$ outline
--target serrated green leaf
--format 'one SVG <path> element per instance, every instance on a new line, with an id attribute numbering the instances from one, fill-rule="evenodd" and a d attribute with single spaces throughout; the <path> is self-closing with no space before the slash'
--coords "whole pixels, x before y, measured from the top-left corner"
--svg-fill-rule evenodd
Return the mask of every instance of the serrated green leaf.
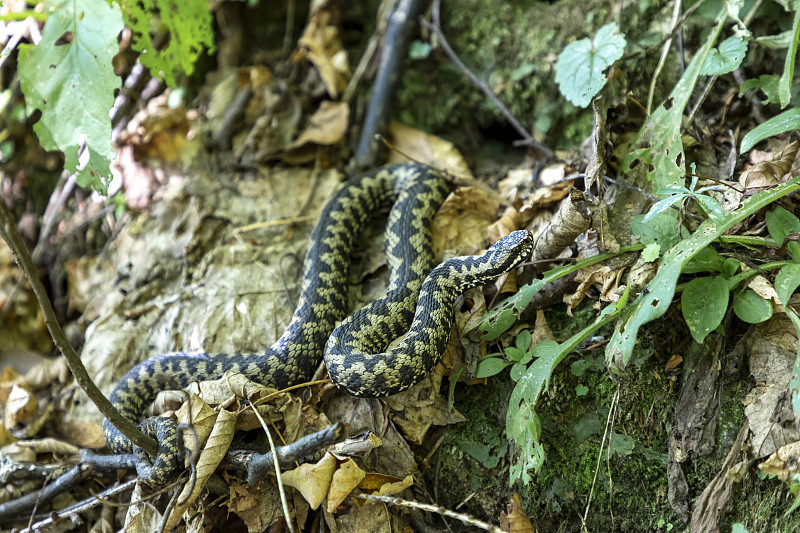
<path id="1" fill-rule="evenodd" d="M 646 262 L 651 262 L 655 261 L 659 258 L 660 254 L 661 246 L 656 243 L 651 243 L 646 246 L 641 255 L 642 260 Z"/>
<path id="2" fill-rule="evenodd" d="M 769 234 L 777 244 L 782 245 L 786 237 L 791 234 L 800 232 L 800 220 L 792 213 L 780 206 L 776 206 L 767 213 L 765 218 Z"/>
<path id="3" fill-rule="evenodd" d="M 774 287 L 781 302 L 784 306 L 788 304 L 789 299 L 800 284 L 800 264 L 792 263 L 781 268 L 777 274 L 775 280 Z"/>
<path id="4" fill-rule="evenodd" d="M 792 108 L 770 119 L 756 127 L 745 135 L 741 143 L 741 152 L 747 152 L 756 144 L 765 139 L 791 130 L 800 129 L 800 108 Z"/>
<path id="5" fill-rule="evenodd" d="M 771 303 L 760 296 L 751 289 L 748 288 L 734 298 L 733 308 L 735 313 L 740 320 L 748 323 L 755 324 L 763 322 L 772 317 L 773 311 Z"/>
<path id="6" fill-rule="evenodd" d="M 88 163 L 77 175 L 78 184 L 84 187 L 91 186 L 104 194 L 112 176 L 108 165 L 115 155 L 111 142 L 111 121 L 108 114 L 114 103 L 114 91 L 120 87 L 122 81 L 113 72 L 112 59 L 119 51 L 117 40 L 123 26 L 119 9 L 104 0 L 47 0 L 44 5 L 48 16 L 38 45 L 19 45 L 19 76 L 29 116 L 39 109 L 43 116 L 33 127 L 45 150 L 61 150 L 65 157 L 65 167 L 69 173 L 78 173 L 80 144 L 84 138 L 88 152 Z M 71 35 L 72 40 L 63 44 L 58 41 L 65 35 Z"/>
<path id="7" fill-rule="evenodd" d="M 734 35 L 725 40 L 720 44 L 718 49 L 712 49 L 701 71 L 701 75 L 720 75 L 725 74 L 734 70 L 740 65 L 746 54 L 748 46 L 746 41 L 738 36 Z"/>
<path id="8" fill-rule="evenodd" d="M 508 366 L 512 364 L 506 360 L 495 357 L 487 357 L 479 361 L 476 366 L 475 375 L 476 378 L 487 378 L 495 375 L 503 371 Z"/>
<path id="9" fill-rule="evenodd" d="M 681 296 L 682 313 L 690 332 L 697 343 L 702 343 L 707 335 L 720 325 L 728 306 L 729 292 L 725 279 L 720 276 L 695 278 L 687 284 Z"/>
<path id="10" fill-rule="evenodd" d="M 207 0 L 183 0 L 177 3 L 170 0 L 120 0 L 126 21 L 133 31 L 132 49 L 141 53 L 139 58 L 143 65 L 149 68 L 153 76 L 161 78 L 171 87 L 176 87 L 176 76 L 182 73 L 190 75 L 194 72 L 195 64 L 201 53 L 206 49 L 210 55 L 215 49 L 211 13 Z M 164 34 L 165 46 L 159 48 L 153 43 L 151 35 Z"/>
<path id="11" fill-rule="evenodd" d="M 600 28 L 592 40 L 582 39 L 567 46 L 561 53 L 555 67 L 556 73 L 556 81 L 562 94 L 575 105 L 581 107 L 586 107 L 606 83 L 605 70 L 622 56 L 626 42 L 624 35 L 619 32 L 615 23 L 611 23 Z"/>

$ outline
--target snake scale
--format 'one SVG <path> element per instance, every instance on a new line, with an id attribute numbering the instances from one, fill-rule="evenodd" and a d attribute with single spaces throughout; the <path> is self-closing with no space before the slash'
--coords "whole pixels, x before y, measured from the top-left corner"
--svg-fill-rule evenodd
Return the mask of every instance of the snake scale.
<path id="1" fill-rule="evenodd" d="M 436 365 L 447 345 L 453 322 L 453 304 L 462 291 L 482 284 L 515 267 L 531 253 L 532 237 L 528 231 L 516 231 L 498 241 L 480 256 L 455 257 L 435 267 L 430 224 L 449 190 L 443 176 L 422 164 L 405 163 L 381 168 L 352 178 L 325 206 L 311 236 L 304 264 L 301 293 L 294 315 L 282 336 L 262 354 L 217 354 L 180 352 L 158 355 L 137 365 L 122 378 L 110 396 L 111 403 L 127 418 L 136 422 L 161 389 L 187 387 L 191 382 L 218 379 L 228 370 L 245 374 L 250 379 L 279 389 L 309 380 L 323 358 L 334 384 L 359 397 L 381 397 L 399 393 L 423 379 Z M 385 246 L 391 281 L 386 296 L 345 319 L 334 331 L 334 326 L 346 315 L 348 270 L 355 241 L 371 215 L 392 206 L 385 232 Z M 163 485 L 178 472 L 180 459 L 176 422 L 169 418 L 151 417 L 138 424 L 141 430 L 158 441 L 158 454 L 153 461 L 106 420 L 104 430 L 108 447 L 115 453 L 135 453 L 137 474 L 150 486 Z M 408 331 L 404 339 L 388 352 L 383 353 L 391 341 Z"/>

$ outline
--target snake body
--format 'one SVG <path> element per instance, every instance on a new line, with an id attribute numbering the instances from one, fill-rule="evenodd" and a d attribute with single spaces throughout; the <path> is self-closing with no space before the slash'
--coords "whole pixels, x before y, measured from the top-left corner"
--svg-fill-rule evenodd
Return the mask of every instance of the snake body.
<path id="1" fill-rule="evenodd" d="M 301 294 L 293 317 L 282 336 L 262 354 L 215 354 L 178 352 L 159 355 L 136 365 L 121 379 L 109 399 L 126 418 L 136 422 L 161 389 L 187 387 L 191 382 L 218 379 L 227 371 L 240 372 L 251 379 L 279 389 L 308 380 L 318 366 L 325 348 L 325 361 L 333 382 L 354 395 L 368 397 L 388 396 L 406 389 L 426 377 L 444 352 L 452 325 L 452 304 L 463 291 L 510 270 L 531 253 L 532 241 L 529 231 L 516 231 L 496 243 L 484 255 L 453 258 L 430 271 L 435 263 L 430 236 L 431 221 L 448 192 L 447 184 L 440 174 L 421 164 L 400 164 L 382 168 L 351 179 L 325 206 L 311 237 L 304 264 Z M 392 275 L 388 295 L 346 319 L 334 332 L 334 325 L 346 315 L 348 270 L 355 241 L 371 215 L 392 205 L 385 233 L 385 248 Z M 138 475 L 149 485 L 163 485 L 178 471 L 180 458 L 176 423 L 170 418 L 155 417 L 144 420 L 139 429 L 157 440 L 160 450 L 153 461 L 106 420 L 104 427 L 107 445 L 115 453 L 136 453 Z M 403 343 L 386 353 L 381 353 L 393 339 L 409 331 Z"/>

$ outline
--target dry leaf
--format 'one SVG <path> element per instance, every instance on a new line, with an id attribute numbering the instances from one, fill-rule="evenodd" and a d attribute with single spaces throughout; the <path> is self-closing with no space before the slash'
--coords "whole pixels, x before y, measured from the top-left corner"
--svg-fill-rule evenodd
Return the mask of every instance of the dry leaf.
<path id="1" fill-rule="evenodd" d="M 178 499 L 178 504 L 174 507 L 167 520 L 164 530 L 169 531 L 178 524 L 185 511 L 191 506 L 204 491 L 206 482 L 213 473 L 226 454 L 233 439 L 235 428 L 236 414 L 223 409 L 217 417 L 214 427 L 197 462 L 196 469 L 196 483 L 185 485 Z"/>
<path id="2" fill-rule="evenodd" d="M 68 419 L 62 421 L 59 426 L 59 430 L 64 437 L 79 447 L 84 448 L 98 449 L 106 446 L 105 436 L 101 425 L 92 421 L 88 421 L 75 419 Z"/>
<path id="3" fill-rule="evenodd" d="M 337 461 L 335 457 L 328 452 L 320 461 L 315 464 L 303 464 L 293 470 L 281 473 L 281 478 L 284 484 L 296 488 L 303 496 L 310 506 L 312 510 L 316 510 L 325 498 L 328 493 L 329 488 L 337 466 Z"/>
<path id="4" fill-rule="evenodd" d="M 308 143 L 312 143 L 320 145 L 334 145 L 343 139 L 348 126 L 349 110 L 348 104 L 341 102 L 322 101 L 320 106 L 310 119 L 308 125 L 293 144 L 292 148 L 298 148 Z"/>
<path id="5" fill-rule="evenodd" d="M 201 397 L 195 394 L 191 394 L 188 401 L 184 402 L 176 414 L 178 423 L 193 427 L 194 431 L 188 431 L 182 432 L 183 443 L 184 447 L 188 454 L 198 451 L 203 447 L 213 430 L 219 413 L 208 405 Z"/>
<path id="6" fill-rule="evenodd" d="M 507 506 L 507 512 L 502 512 L 500 516 L 500 527 L 505 531 L 511 533 L 534 533 L 535 531 L 532 524 L 527 516 L 522 509 L 520 499 L 518 494 L 514 494 Z"/>
<path id="7" fill-rule="evenodd" d="M 675 369 L 683 361 L 682 357 L 678 354 L 673 354 L 669 359 L 665 366 L 665 371 L 668 372 Z"/>
<path id="8" fill-rule="evenodd" d="M 36 398 L 24 383 L 15 383 L 10 390 L 5 406 L 4 415 L 4 424 L 7 429 L 12 429 L 19 424 L 23 424 L 33 420 L 37 410 L 38 402 Z"/>
<path id="9" fill-rule="evenodd" d="M 794 141 L 778 152 L 767 155 L 765 159 L 756 162 L 739 176 L 739 183 L 745 188 L 756 188 L 769 187 L 781 182 L 788 172 L 789 173 L 796 158 L 799 144 L 798 141 Z"/>
<path id="10" fill-rule="evenodd" d="M 348 459 L 341 463 L 333 474 L 327 496 L 327 512 L 333 513 L 338 507 L 363 480 L 366 474 L 352 459 Z"/>
<path id="11" fill-rule="evenodd" d="M 794 442 L 783 446 L 777 450 L 765 461 L 759 464 L 758 468 L 766 473 L 774 475 L 783 481 L 786 482 L 800 471 L 800 442 Z"/>
<path id="12" fill-rule="evenodd" d="M 471 171 L 458 150 L 452 143 L 443 139 L 393 121 L 390 125 L 389 130 L 392 146 L 388 158 L 388 163 L 395 163 L 404 162 L 410 159 L 450 173 L 465 179 L 473 179 Z"/>
<path id="13" fill-rule="evenodd" d="M 298 49 L 294 57 L 295 61 L 307 59 L 316 67 L 330 97 L 335 99 L 345 87 L 350 74 L 346 49 L 342 49 L 339 39 L 338 27 L 331 23 L 331 14 L 322 7 L 312 14 L 303 34 L 298 41 Z"/>
<path id="14" fill-rule="evenodd" d="M 263 531 L 265 526 L 262 523 L 259 505 L 259 492 L 257 487 L 245 486 L 238 484 L 232 484 L 228 487 L 230 496 L 228 501 L 228 505 L 231 511 L 241 518 L 250 531 Z"/>
<path id="15" fill-rule="evenodd" d="M 496 220 L 499 207 L 499 200 L 495 197 L 491 196 L 484 190 L 472 187 L 463 187 L 447 198 L 433 221 L 432 230 L 435 251 L 447 250 L 457 251 L 458 255 L 474 254 L 486 248 L 487 227 Z"/>

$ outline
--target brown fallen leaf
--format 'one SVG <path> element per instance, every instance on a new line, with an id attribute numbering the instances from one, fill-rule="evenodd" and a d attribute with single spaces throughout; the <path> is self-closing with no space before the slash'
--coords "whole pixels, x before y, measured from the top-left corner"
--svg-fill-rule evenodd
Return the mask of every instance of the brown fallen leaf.
<path id="1" fill-rule="evenodd" d="M 318 109 L 311 117 L 308 122 L 308 126 L 303 130 L 291 148 L 297 148 L 309 143 L 321 145 L 332 145 L 337 143 L 343 139 L 348 126 L 349 110 L 348 104 L 341 102 L 322 101 Z"/>
<path id="2" fill-rule="evenodd" d="M 530 520 L 522 509 L 520 499 L 518 494 L 514 494 L 507 506 L 507 511 L 500 514 L 500 527 L 505 531 L 511 533 L 534 533 L 535 530 Z"/>
<path id="3" fill-rule="evenodd" d="M 452 143 L 441 138 L 393 121 L 390 125 L 389 130 L 392 146 L 388 158 L 388 163 L 396 163 L 408 161 L 409 158 L 466 179 L 473 179 L 471 171 L 457 148 Z"/>
<path id="4" fill-rule="evenodd" d="M 197 462 L 195 483 L 185 485 L 178 499 L 178 503 L 172 510 L 166 522 L 165 530 L 170 530 L 178 524 L 184 513 L 197 499 L 204 492 L 206 482 L 213 473 L 226 454 L 233 439 L 235 428 L 236 414 L 223 409 L 217 417 L 213 429 Z"/>
<path id="5" fill-rule="evenodd" d="M 759 469 L 764 472 L 778 477 L 781 481 L 786 482 L 800 471 L 800 440 L 783 446 L 777 450 L 766 460 L 758 465 Z"/>
<path id="6" fill-rule="evenodd" d="M 796 158 L 800 144 L 798 141 L 793 141 L 778 152 L 755 154 L 751 153 L 751 157 L 758 157 L 754 164 L 740 174 L 739 178 L 739 182 L 745 189 L 754 188 L 769 187 L 781 182 L 784 176 L 789 173 Z"/>
<path id="7" fill-rule="evenodd" d="M 340 42 L 338 26 L 332 22 L 332 17 L 324 2 L 320 7 L 313 11 L 298 43 L 298 48 L 293 59 L 297 61 L 308 60 L 315 66 L 330 97 L 335 99 L 345 87 L 350 74 L 347 51 L 343 49 Z"/>
<path id="8" fill-rule="evenodd" d="M 332 477 L 327 496 L 327 512 L 333 513 L 338 507 L 363 480 L 366 474 L 352 459 L 347 459 L 339 465 Z"/>
<path id="9" fill-rule="evenodd" d="M 282 473 L 281 478 L 284 484 L 293 487 L 298 490 L 309 504 L 312 510 L 316 510 L 328 494 L 328 490 L 337 467 L 337 460 L 329 451 L 321 460 L 314 464 L 309 463 L 301 464 L 298 468 Z"/>

